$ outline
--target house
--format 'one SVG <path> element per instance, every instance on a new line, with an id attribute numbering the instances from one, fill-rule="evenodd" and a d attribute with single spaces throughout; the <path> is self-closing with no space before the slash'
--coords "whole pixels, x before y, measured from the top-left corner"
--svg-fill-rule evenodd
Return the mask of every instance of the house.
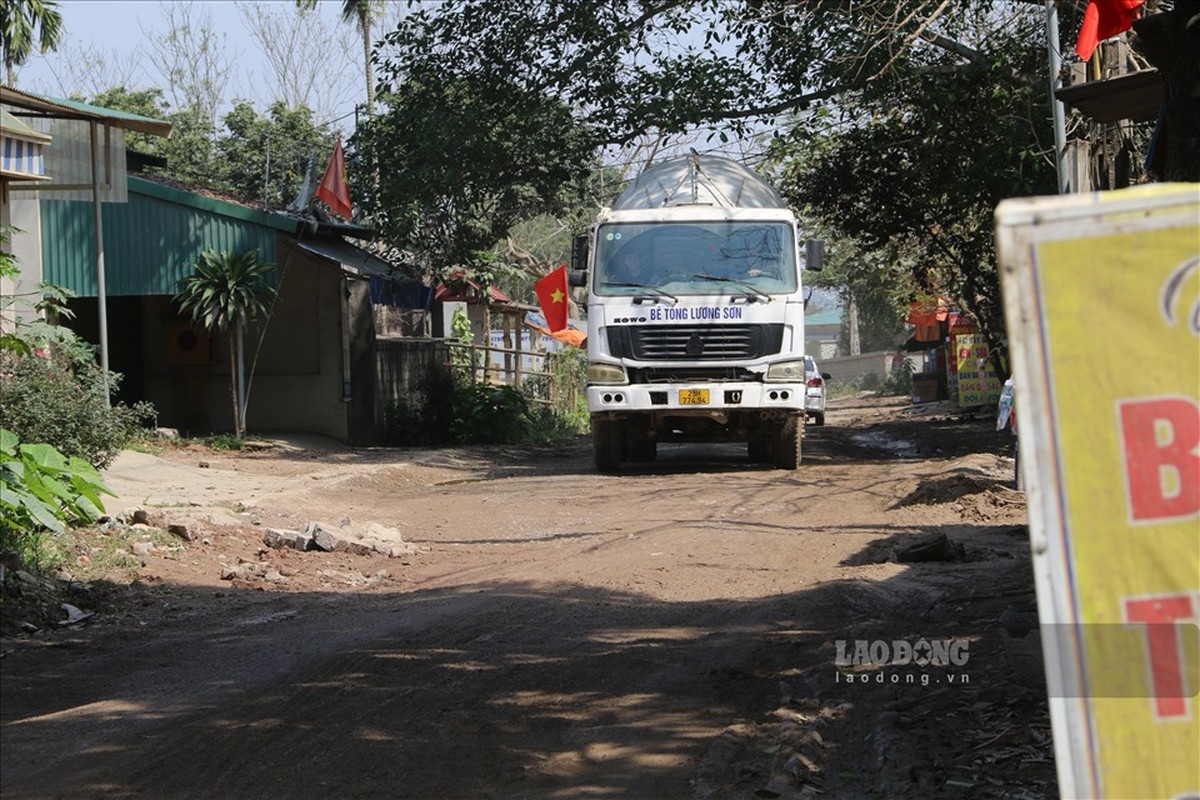
<path id="1" fill-rule="evenodd" d="M 277 293 L 267 318 L 250 326 L 246 338 L 249 396 L 246 428 L 251 431 L 289 430 L 316 433 L 356 445 L 378 442 L 387 404 L 411 389 L 422 363 L 445 358 L 433 346 L 376 342 L 372 294 L 383 304 L 408 296 L 422 300 L 422 288 L 394 279 L 389 264 L 345 239 L 368 234 L 360 228 L 259 210 L 213 193 L 126 173 L 121 124 L 162 132 L 163 123 L 81 104 L 6 90 L 2 104 L 37 116 L 55 143 L 71 137 L 70 124 L 91 126 L 91 152 L 104 148 L 102 181 L 80 195 L 78 180 L 62 181 L 58 191 L 45 191 L 45 184 L 23 188 L 4 212 L 25 223 L 20 253 L 25 288 L 44 281 L 73 291 L 71 328 L 85 340 L 100 345 L 103 365 L 124 376 L 113 397 L 121 402 L 150 401 L 158 411 L 158 424 L 196 434 L 233 430 L 229 346 L 181 316 L 171 300 L 203 251 L 256 250 L 261 260 L 276 265 L 272 276 Z M 62 162 L 79 156 L 67 147 L 55 165 L 50 147 L 44 160 L 50 176 L 70 172 Z"/>
<path id="2" fill-rule="evenodd" d="M 842 311 L 839 307 L 835 309 L 806 315 L 805 322 L 805 352 L 815 358 L 819 362 L 834 358 L 839 355 L 839 342 L 841 337 Z"/>

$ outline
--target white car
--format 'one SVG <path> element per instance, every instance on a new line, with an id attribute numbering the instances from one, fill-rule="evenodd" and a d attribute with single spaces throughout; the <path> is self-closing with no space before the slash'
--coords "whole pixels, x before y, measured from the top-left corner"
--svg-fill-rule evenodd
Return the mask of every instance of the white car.
<path id="1" fill-rule="evenodd" d="M 821 372 L 815 360 L 811 356 L 805 355 L 805 364 L 806 396 L 805 405 L 806 413 L 816 426 L 823 426 L 825 419 L 826 395 L 826 382 L 831 376 L 827 373 Z"/>

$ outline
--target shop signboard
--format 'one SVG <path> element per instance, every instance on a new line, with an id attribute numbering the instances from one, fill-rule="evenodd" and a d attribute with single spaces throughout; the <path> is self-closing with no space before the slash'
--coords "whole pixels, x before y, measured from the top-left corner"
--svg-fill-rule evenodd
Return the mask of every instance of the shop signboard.
<path id="1" fill-rule="evenodd" d="M 1200 601 L 1200 186 L 1170 184 L 1096 194 L 1004 201 L 996 211 L 996 233 L 1015 386 L 1023 474 L 1030 511 L 1030 532 L 1060 789 L 1064 797 L 1113 798 L 1188 798 L 1200 796 L 1200 736 L 1197 721 Z"/>
<path id="2" fill-rule="evenodd" d="M 951 347 L 954 354 L 955 364 L 956 401 L 961 407 L 974 406 L 997 403 L 1000 397 L 1002 385 L 995 371 L 992 361 L 989 357 L 986 339 L 981 333 L 957 333 L 951 332 Z"/>

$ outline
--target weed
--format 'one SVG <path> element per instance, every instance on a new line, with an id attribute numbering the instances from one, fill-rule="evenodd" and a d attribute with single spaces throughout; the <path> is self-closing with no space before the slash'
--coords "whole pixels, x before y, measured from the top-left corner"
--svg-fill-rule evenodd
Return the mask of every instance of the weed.
<path id="1" fill-rule="evenodd" d="M 244 447 L 244 440 L 236 435 L 228 434 L 218 434 L 209 438 L 207 441 L 208 446 L 215 451 L 241 451 Z"/>

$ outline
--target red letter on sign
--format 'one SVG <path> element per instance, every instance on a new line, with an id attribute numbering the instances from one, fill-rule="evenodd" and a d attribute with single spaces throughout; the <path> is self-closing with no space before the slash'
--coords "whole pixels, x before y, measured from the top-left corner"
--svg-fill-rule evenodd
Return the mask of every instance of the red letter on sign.
<path id="1" fill-rule="evenodd" d="M 1188 712 L 1182 669 L 1183 654 L 1179 644 L 1176 621 L 1193 619 L 1195 612 L 1191 596 L 1186 594 L 1124 600 L 1124 616 L 1128 623 L 1145 623 L 1153 694 L 1155 699 L 1155 714 L 1158 719 L 1187 718 Z"/>
<path id="2" fill-rule="evenodd" d="M 1120 402 L 1119 411 L 1125 463 L 1126 486 L 1134 522 L 1185 518 L 1200 513 L 1200 406 L 1186 398 L 1170 397 Z"/>

